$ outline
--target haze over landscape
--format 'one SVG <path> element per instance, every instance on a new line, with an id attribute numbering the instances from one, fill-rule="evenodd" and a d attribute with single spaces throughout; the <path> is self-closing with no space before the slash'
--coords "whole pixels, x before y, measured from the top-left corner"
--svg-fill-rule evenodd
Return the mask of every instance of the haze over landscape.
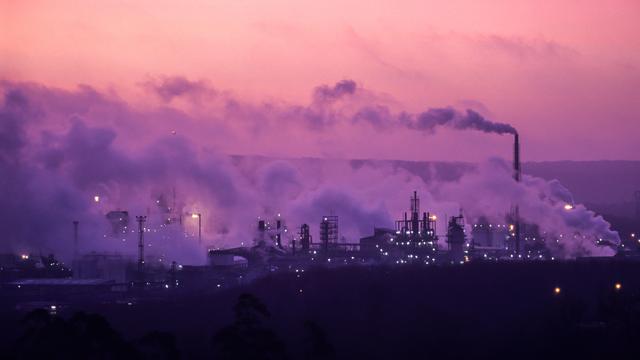
<path id="1" fill-rule="evenodd" d="M 634 88 L 640 79 L 640 43 L 635 36 L 637 3 L 624 1 L 604 7 L 567 2 L 559 7 L 532 2 L 495 2 L 491 7 L 464 3 L 403 2 L 402 6 L 375 2 L 367 6 L 366 15 L 356 3 L 337 4 L 330 2 L 303 6 L 295 2 L 238 2 L 222 6 L 213 3 L 101 4 L 67 1 L 57 2 L 3 2 L 5 36 L 0 38 L 0 72 L 3 96 L 2 129 L 3 171 L 9 184 L 3 197 L 13 204 L 3 215 L 12 222 L 2 232 L 12 234 L 3 246 L 48 246 L 67 237 L 69 220 L 98 211 L 84 221 L 94 222 L 110 207 L 142 213 L 156 197 L 177 188 L 184 211 L 204 210 L 209 244 L 228 245 L 228 238 L 249 236 L 220 211 L 256 216 L 276 211 L 289 211 L 296 221 L 309 221 L 323 212 L 352 206 L 353 229 L 343 228 L 352 239 L 366 234 L 373 225 L 390 226 L 391 219 L 404 208 L 404 195 L 393 201 L 382 198 L 391 193 L 407 194 L 414 188 L 428 192 L 435 212 L 454 214 L 460 207 L 477 216 L 482 215 L 458 188 L 442 195 L 444 181 L 459 183 L 460 175 L 442 174 L 439 180 L 425 178 L 419 165 L 408 170 L 377 161 L 358 168 L 334 160 L 450 161 L 486 164 L 502 161 L 506 170 L 511 159 L 511 136 L 499 135 L 520 132 L 523 161 L 576 160 L 639 160 L 636 133 L 640 99 Z M 629 202 L 638 179 L 638 162 L 525 165 L 524 171 L 557 183 L 578 195 L 560 200 L 609 205 Z M 487 192 L 485 214 L 501 217 L 515 193 L 502 192 L 502 201 Z M 316 167 L 289 159 L 310 157 L 337 164 Z M 269 162 L 233 162 L 228 155 L 261 156 Z M 580 175 L 563 173 L 567 168 L 586 168 Z M 103 197 L 99 210 L 91 202 L 96 194 Z M 309 214 L 298 210 L 313 204 L 317 208 Z M 495 183 L 488 180 L 477 189 L 485 190 Z M 530 191 L 541 191 L 539 185 L 530 185 Z M 100 231 L 88 237 L 99 239 Z"/>
<path id="2" fill-rule="evenodd" d="M 639 358 L 640 312 L 640 1 L 632 0 L 595 1 L 473 0 L 180 1 L 0 1 L 0 358 L 235 359 L 442 359 Z"/>

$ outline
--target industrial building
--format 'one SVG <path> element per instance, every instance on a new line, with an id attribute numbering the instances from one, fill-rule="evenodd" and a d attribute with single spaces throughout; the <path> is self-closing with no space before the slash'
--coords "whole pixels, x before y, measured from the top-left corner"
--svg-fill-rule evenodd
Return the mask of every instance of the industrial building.
<path id="1" fill-rule="evenodd" d="M 118 253 L 80 252 L 79 221 L 73 221 L 74 259 L 72 269 L 74 282 L 58 284 L 79 287 L 85 284 L 117 284 L 137 289 L 178 288 L 197 283 L 221 287 L 238 284 L 277 271 L 299 271 L 316 266 L 331 267 L 350 265 L 459 265 L 471 261 L 551 260 L 548 244 L 559 241 L 539 231 L 538 225 L 521 222 L 519 204 L 513 203 L 510 209 L 503 209 L 504 216 L 499 220 L 483 217 L 467 219 L 462 208 L 457 215 L 448 217 L 430 212 L 428 204 L 422 203 L 417 190 L 409 194 L 407 211 L 402 212 L 390 227 L 373 227 L 371 235 L 355 239 L 346 239 L 341 234 L 339 215 L 330 214 L 319 217 L 316 225 L 307 223 L 295 224 L 288 223 L 282 213 L 260 217 L 253 224 L 253 239 L 241 239 L 242 246 L 222 249 L 218 248 L 207 248 L 207 265 L 177 264 L 168 253 L 156 259 L 146 253 L 151 245 L 145 237 L 151 232 L 165 230 L 170 227 L 187 237 L 184 221 L 197 220 L 197 240 L 202 243 L 202 212 L 181 213 L 173 188 L 171 199 L 163 194 L 155 196 L 155 211 L 132 218 L 127 210 L 108 211 L 105 216 L 111 231 L 105 237 L 125 242 L 125 235 L 135 236 L 138 256 L 124 256 Z M 13 257 L 0 257 L 1 278 L 13 281 L 23 279 L 23 285 L 38 286 L 39 281 L 26 281 L 30 276 L 8 277 L 8 270 L 23 267 L 28 261 L 28 254 L 21 259 Z M 513 180 L 521 182 L 520 150 L 518 134 L 514 134 L 513 165 Z M 147 221 L 155 216 L 161 220 L 158 228 L 151 229 Z M 71 271 L 59 267 L 61 277 L 70 277 Z M 55 270 L 57 261 L 43 258 L 43 262 L 51 263 L 49 268 Z M 438 234 L 437 221 L 447 226 Z M 58 283 L 41 283 L 46 287 Z"/>

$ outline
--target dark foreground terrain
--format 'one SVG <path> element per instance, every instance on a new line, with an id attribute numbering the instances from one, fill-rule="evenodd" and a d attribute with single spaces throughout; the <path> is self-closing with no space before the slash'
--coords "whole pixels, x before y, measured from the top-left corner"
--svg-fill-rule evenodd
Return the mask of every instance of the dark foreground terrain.
<path id="1" fill-rule="evenodd" d="M 640 262 L 595 260 L 588 261 L 531 263 L 473 263 L 452 267 L 406 267 L 402 268 L 364 267 L 310 270 L 303 273 L 277 274 L 243 287 L 220 291 L 177 292 L 169 288 L 165 297 L 145 300 L 141 298 L 134 304 L 77 304 L 52 311 L 18 312 L 11 303 L 1 306 L 2 358 L 66 359 L 71 358 L 119 359 L 126 358 L 168 359 L 176 358 L 269 359 L 475 359 L 498 358 L 529 359 L 561 358 L 640 359 Z"/>

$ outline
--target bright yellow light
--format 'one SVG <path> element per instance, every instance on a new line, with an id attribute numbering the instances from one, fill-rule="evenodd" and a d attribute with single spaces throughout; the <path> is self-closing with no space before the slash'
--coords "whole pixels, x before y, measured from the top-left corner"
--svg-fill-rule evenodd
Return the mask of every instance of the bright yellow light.
<path id="1" fill-rule="evenodd" d="M 554 293 L 556 294 L 560 294 L 561 292 L 561 288 L 559 287 L 555 287 L 554 289 Z"/>
<path id="2" fill-rule="evenodd" d="M 100 200 L 100 196 L 96 195 L 94 197 L 94 202 L 99 202 Z"/>
<path id="3" fill-rule="evenodd" d="M 564 207 L 565 210 L 572 210 L 574 208 L 573 205 L 569 204 L 565 204 Z"/>
<path id="4" fill-rule="evenodd" d="M 437 216 L 435 215 L 431 215 L 430 219 L 435 221 L 436 219 L 437 221 Z"/>
<path id="5" fill-rule="evenodd" d="M 512 231 L 515 229 L 515 226 L 512 224 L 509 225 L 509 230 Z"/>
<path id="6" fill-rule="evenodd" d="M 616 291 L 617 290 L 621 290 L 622 285 L 619 283 L 615 283 L 614 287 Z"/>
<path id="7" fill-rule="evenodd" d="M 196 213 L 192 213 L 191 217 L 193 218 L 197 218 L 200 216 Z"/>

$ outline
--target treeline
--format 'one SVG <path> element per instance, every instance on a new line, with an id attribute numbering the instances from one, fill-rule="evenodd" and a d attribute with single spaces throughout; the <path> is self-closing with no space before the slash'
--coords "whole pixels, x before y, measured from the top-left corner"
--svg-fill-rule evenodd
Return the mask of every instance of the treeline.
<path id="1" fill-rule="evenodd" d="M 4 327 L 19 332 L 19 336 L 3 336 L 1 359 L 22 359 L 335 359 L 542 359 L 557 358 L 640 359 L 640 263 L 594 259 L 587 261 L 519 263 L 480 263 L 451 267 L 359 267 L 276 274 L 240 288 L 220 292 L 216 295 L 198 294 L 124 307 L 109 304 L 86 311 L 104 314 L 113 327 L 102 316 L 80 313 L 67 317 L 54 316 L 45 311 L 37 311 L 25 316 L 21 325 Z M 146 333 L 151 329 L 170 331 Z"/>
<path id="2" fill-rule="evenodd" d="M 134 341 L 128 341 L 112 328 L 106 319 L 100 315 L 79 312 L 67 319 L 51 313 L 43 308 L 31 312 L 24 317 L 21 326 L 22 333 L 1 358 L 11 359 L 140 359 L 169 360 L 182 359 L 175 337 L 172 333 L 153 331 Z M 271 316 L 266 306 L 257 298 L 250 294 L 241 294 L 234 307 L 235 321 L 214 334 L 211 339 L 210 353 L 201 355 L 215 359 L 288 359 L 285 344 L 273 330 L 265 324 Z M 314 321 L 307 321 L 303 324 L 308 333 L 308 348 L 304 358 L 317 360 L 335 358 L 335 350 L 329 343 L 323 330 Z"/>

